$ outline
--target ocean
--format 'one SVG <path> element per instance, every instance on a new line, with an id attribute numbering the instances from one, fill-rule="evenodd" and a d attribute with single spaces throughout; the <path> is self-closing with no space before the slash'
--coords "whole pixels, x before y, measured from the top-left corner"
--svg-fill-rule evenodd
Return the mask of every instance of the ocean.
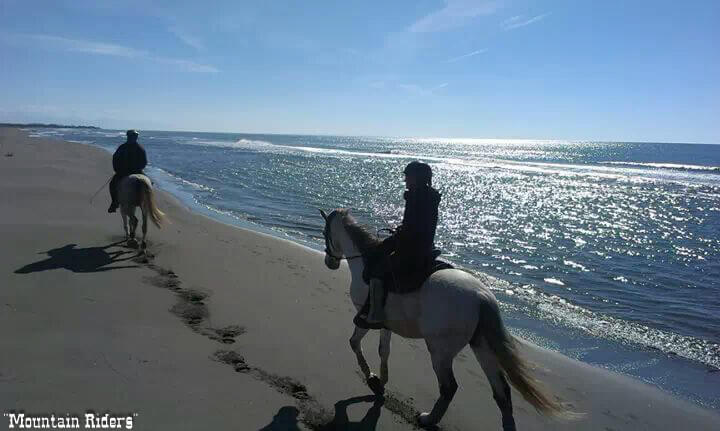
<path id="1" fill-rule="evenodd" d="M 322 250 L 322 221 L 317 208 L 349 207 L 361 223 L 376 229 L 397 225 L 402 218 L 403 167 L 412 160 L 426 161 L 434 168 L 433 184 L 442 194 L 436 242 L 448 259 L 469 270 L 486 273 L 501 280 L 493 287 L 512 331 L 540 345 L 594 365 L 625 373 L 706 407 L 720 409 L 720 145 L 536 140 L 399 138 L 383 137 L 277 135 L 143 131 L 139 137 L 151 163 L 147 172 L 159 186 L 171 192 L 195 210 L 227 223 L 283 237 Z M 124 131 L 85 129 L 29 129 L 31 136 L 51 137 L 98 146 L 111 151 L 124 141 Z"/>

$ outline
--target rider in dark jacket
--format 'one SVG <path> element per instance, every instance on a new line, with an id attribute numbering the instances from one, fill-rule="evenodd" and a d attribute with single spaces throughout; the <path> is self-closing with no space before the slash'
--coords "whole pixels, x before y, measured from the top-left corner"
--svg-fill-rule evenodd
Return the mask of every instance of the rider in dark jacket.
<path id="1" fill-rule="evenodd" d="M 115 212 L 118 206 L 117 197 L 119 180 L 126 176 L 133 174 L 142 174 L 147 162 L 146 153 L 144 149 L 137 141 L 139 134 L 135 129 L 126 131 L 127 141 L 118 148 L 113 156 L 113 168 L 115 173 L 109 185 L 112 202 L 108 210 L 109 213 Z"/>
<path id="2" fill-rule="evenodd" d="M 415 289 L 428 265 L 433 260 L 434 240 L 438 219 L 438 208 L 442 195 L 432 187 L 432 171 L 429 165 L 414 160 L 404 170 L 407 189 L 403 195 L 406 202 L 402 223 L 393 235 L 384 240 L 380 248 L 381 257 L 370 271 L 370 307 L 367 317 L 363 313 L 358 317 L 371 326 L 380 325 L 385 319 L 383 307 L 384 295 L 383 278 L 387 272 L 392 271 L 398 292 L 409 291 Z"/>

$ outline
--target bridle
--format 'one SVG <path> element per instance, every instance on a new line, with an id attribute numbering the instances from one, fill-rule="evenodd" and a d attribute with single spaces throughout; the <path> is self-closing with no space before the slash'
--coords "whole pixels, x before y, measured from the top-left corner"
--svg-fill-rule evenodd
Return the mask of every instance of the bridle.
<path id="1" fill-rule="evenodd" d="M 330 230 L 332 219 L 337 213 L 333 213 L 327 217 L 325 227 L 323 231 L 323 234 L 325 242 L 325 253 L 331 257 L 336 260 L 350 260 L 363 257 L 362 253 L 352 256 L 339 256 L 339 257 L 332 252 L 332 246 L 329 238 L 331 233 Z"/>

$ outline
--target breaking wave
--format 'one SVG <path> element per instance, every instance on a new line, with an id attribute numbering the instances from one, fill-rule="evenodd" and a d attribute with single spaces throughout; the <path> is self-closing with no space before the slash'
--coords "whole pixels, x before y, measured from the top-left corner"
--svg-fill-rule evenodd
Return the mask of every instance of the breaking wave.
<path id="1" fill-rule="evenodd" d="M 661 163 L 645 163 L 633 162 L 611 161 L 604 161 L 605 164 L 628 166 L 634 166 L 652 168 L 668 169 L 690 171 L 709 171 L 720 172 L 720 167 L 714 166 L 695 165 L 685 164 Z"/>

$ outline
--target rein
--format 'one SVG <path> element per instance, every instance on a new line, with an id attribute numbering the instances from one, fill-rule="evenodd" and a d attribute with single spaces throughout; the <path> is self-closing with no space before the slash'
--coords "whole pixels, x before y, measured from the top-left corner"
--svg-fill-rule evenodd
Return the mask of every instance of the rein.
<path id="1" fill-rule="evenodd" d="M 111 176 L 93 195 L 90 199 L 89 203 L 92 204 L 93 199 L 94 199 L 101 190 L 112 180 L 113 176 Z"/>

